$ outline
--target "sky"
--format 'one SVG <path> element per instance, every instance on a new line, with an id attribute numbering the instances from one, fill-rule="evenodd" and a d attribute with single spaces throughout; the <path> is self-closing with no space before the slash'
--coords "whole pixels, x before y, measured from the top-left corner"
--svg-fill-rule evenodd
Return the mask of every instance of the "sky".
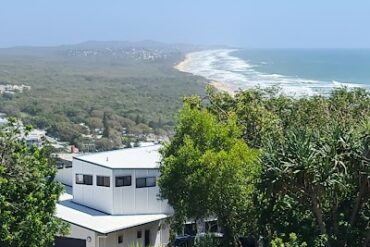
<path id="1" fill-rule="evenodd" d="M 49 46 L 78 43 L 91 40 L 102 41 L 125 41 L 154 40 L 168 43 L 219 44 L 249 48 L 370 48 L 370 1 L 364 0 L 207 0 L 74 0 L 2 0 L 0 7 L 0 47 L 23 46 Z"/>

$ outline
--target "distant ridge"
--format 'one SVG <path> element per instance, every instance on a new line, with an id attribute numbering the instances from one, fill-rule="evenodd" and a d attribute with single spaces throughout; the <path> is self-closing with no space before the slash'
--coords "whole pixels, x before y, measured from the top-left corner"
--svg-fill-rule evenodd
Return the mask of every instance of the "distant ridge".
<path id="1" fill-rule="evenodd" d="M 133 41 L 97 41 L 92 40 L 84 42 L 75 44 L 68 44 L 53 46 L 17 46 L 5 48 L 0 48 L 0 54 L 5 55 L 35 55 L 39 56 L 44 54 L 45 55 L 50 55 L 58 51 L 70 49 L 103 49 L 110 48 L 114 49 L 123 48 L 138 48 L 159 49 L 174 50 L 186 53 L 186 52 L 203 50 L 208 49 L 217 49 L 232 48 L 225 45 L 203 45 L 180 43 L 175 43 L 173 44 L 160 42 L 151 40 Z"/>

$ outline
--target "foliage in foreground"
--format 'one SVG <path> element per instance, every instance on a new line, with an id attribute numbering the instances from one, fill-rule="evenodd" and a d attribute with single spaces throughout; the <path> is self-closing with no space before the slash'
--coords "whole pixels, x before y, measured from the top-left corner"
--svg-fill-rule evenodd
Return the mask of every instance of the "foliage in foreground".
<path id="1" fill-rule="evenodd" d="M 289 240 L 286 242 L 281 238 L 278 237 L 273 240 L 272 239 L 271 246 L 274 247 L 307 247 L 307 245 L 305 242 L 301 243 L 299 241 L 297 238 L 297 235 L 294 233 L 290 233 L 289 236 Z"/>
<path id="2" fill-rule="evenodd" d="M 188 113 L 188 121 L 184 121 L 182 114 L 190 107 L 186 103 L 182 111 L 174 139 L 164 152 L 164 172 L 174 171 L 172 187 L 165 183 L 167 177 L 163 177 L 162 184 L 163 195 L 185 216 L 194 216 L 193 211 L 201 211 L 211 206 L 204 203 L 208 199 L 208 195 L 217 192 L 213 187 L 216 180 L 203 175 L 194 180 L 190 179 L 211 162 L 204 164 L 191 157 L 194 153 L 200 158 L 207 152 L 207 148 L 214 150 L 223 150 L 224 139 L 215 146 L 209 145 L 210 140 L 202 138 L 213 128 L 220 128 L 231 121 L 235 123 L 235 129 L 242 129 L 241 135 L 230 135 L 239 140 L 241 136 L 246 145 L 260 150 L 259 161 L 247 166 L 249 171 L 258 170 L 254 176 L 244 175 L 249 187 L 247 196 L 237 191 L 233 196 L 241 201 L 245 200 L 244 206 L 237 209 L 238 212 L 254 212 L 254 214 L 237 214 L 233 215 L 238 223 L 238 232 L 247 232 L 264 238 L 267 245 L 276 237 L 294 231 L 300 240 L 305 241 L 308 246 L 366 246 L 370 240 L 370 150 L 370 93 L 360 89 L 349 90 L 345 88 L 334 90 L 331 95 L 299 98 L 292 98 L 276 93 L 276 90 L 253 90 L 241 91 L 233 97 L 210 89 L 208 105 Z M 188 139 L 196 141 L 198 149 L 183 150 L 183 143 L 187 143 Z M 229 205 L 229 201 L 220 200 L 218 207 L 226 209 Z M 200 124 L 208 118 L 215 120 L 209 126 Z M 228 180 L 217 189 L 228 190 Z M 231 164 L 231 170 L 241 166 Z M 210 186 L 209 191 L 204 192 L 204 186 Z M 202 185 L 196 190 L 190 190 L 198 185 Z M 205 112 L 203 116 L 197 116 L 201 112 Z M 172 196 L 178 194 L 177 201 Z M 253 203 L 249 200 L 253 194 Z"/>
<path id="3" fill-rule="evenodd" d="M 55 171 L 55 167 L 49 164 L 47 151 L 34 148 L 29 148 L 17 138 L 18 132 L 15 126 L 15 121 L 10 121 L 10 125 L 5 129 L 0 129 L 0 246 L 15 247 L 50 247 L 54 241 L 55 234 L 64 234 L 67 230 L 65 223 L 55 217 L 55 213 L 56 203 L 63 189 L 61 185 L 54 180 Z"/>
<path id="4" fill-rule="evenodd" d="M 205 109 L 200 109 L 200 98 L 189 98 L 180 113 L 179 120 L 174 139 L 163 151 L 164 161 L 161 167 L 161 177 L 159 182 L 161 187 L 161 195 L 168 200 L 175 210 L 175 218 L 182 223 L 186 218 L 201 219 L 212 216 L 216 216 L 224 232 L 224 241 L 226 246 L 232 246 L 236 243 L 237 235 L 242 233 L 245 218 L 251 205 L 251 194 L 254 190 L 252 180 L 258 175 L 259 169 L 254 165 L 258 152 L 248 147 L 240 137 L 240 131 L 236 124 L 235 118 L 231 117 L 226 123 L 221 123 Z"/>

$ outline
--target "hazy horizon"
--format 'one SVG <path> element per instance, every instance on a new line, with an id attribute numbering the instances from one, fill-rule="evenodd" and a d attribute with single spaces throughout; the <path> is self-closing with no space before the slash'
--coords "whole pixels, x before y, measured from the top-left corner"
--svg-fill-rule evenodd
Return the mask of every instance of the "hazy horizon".
<path id="1" fill-rule="evenodd" d="M 232 2 L 207 0 L 200 2 L 196 1 L 176 2 L 168 0 L 161 0 L 153 2 L 141 0 L 120 2 L 112 0 L 104 1 L 48 1 L 44 0 L 28 1 L 17 0 L 4 2 L 0 11 L 0 47 L 29 46 L 53 46 L 82 43 L 88 41 L 135 41 L 150 40 L 168 43 L 179 43 L 209 45 L 223 45 L 246 48 L 370 48 L 370 36 L 367 25 L 370 21 L 370 16 L 367 12 L 370 7 L 370 3 L 358 0 L 352 1 L 307 1 L 293 2 L 286 0 L 279 1 L 265 0 L 256 2 L 237 0 Z"/>
<path id="2" fill-rule="evenodd" d="M 166 45 L 184 45 L 205 47 L 209 46 L 210 47 L 217 47 L 214 49 L 226 49 L 259 50 L 348 50 L 369 50 L 370 46 L 368 47 L 250 47 L 236 46 L 224 44 L 206 44 L 196 43 L 174 42 L 169 42 L 147 39 L 143 40 L 88 40 L 82 41 L 75 43 L 48 44 L 40 45 L 36 44 L 32 45 L 19 45 L 0 47 L 0 49 L 25 48 L 49 48 L 65 46 L 71 46 L 85 44 L 92 42 L 103 43 L 114 43 L 112 42 L 132 43 L 137 44 L 143 42 L 157 42 Z"/>

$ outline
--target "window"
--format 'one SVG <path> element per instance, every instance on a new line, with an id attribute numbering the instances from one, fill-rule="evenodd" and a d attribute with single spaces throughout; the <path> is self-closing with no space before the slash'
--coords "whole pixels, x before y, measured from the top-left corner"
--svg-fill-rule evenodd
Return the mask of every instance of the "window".
<path id="1" fill-rule="evenodd" d="M 136 181 L 136 188 L 141 188 L 145 187 L 146 179 L 144 178 L 137 178 Z"/>
<path id="2" fill-rule="evenodd" d="M 63 169 L 64 167 L 64 166 L 63 162 L 59 161 L 56 162 L 57 168 L 58 169 Z"/>
<path id="3" fill-rule="evenodd" d="M 142 238 L 142 231 L 140 230 L 138 231 L 137 232 L 137 237 L 138 239 Z"/>
<path id="4" fill-rule="evenodd" d="M 84 181 L 86 185 L 93 185 L 93 176 L 91 175 L 84 175 Z"/>
<path id="5" fill-rule="evenodd" d="M 131 186 L 132 182 L 131 184 L 131 176 L 120 176 L 115 178 L 115 185 L 116 187 Z"/>
<path id="6" fill-rule="evenodd" d="M 194 236 L 197 234 L 197 227 L 195 223 L 187 223 L 189 224 L 184 224 L 184 234 Z"/>
<path id="7" fill-rule="evenodd" d="M 56 161 L 57 167 L 59 169 L 67 168 L 71 168 L 72 166 L 72 161 L 70 161 L 58 158 Z"/>
<path id="8" fill-rule="evenodd" d="M 76 184 L 80 184 L 91 185 L 93 184 L 93 179 L 92 175 L 76 174 Z"/>
<path id="9" fill-rule="evenodd" d="M 124 243 L 123 242 L 123 236 L 121 235 L 119 236 L 118 237 L 118 244 Z"/>
<path id="10" fill-rule="evenodd" d="M 64 164 L 65 168 L 72 168 L 72 161 L 66 161 Z"/>
<path id="11" fill-rule="evenodd" d="M 108 176 L 97 176 L 97 186 L 110 187 L 110 177 Z"/>
<path id="12" fill-rule="evenodd" d="M 213 233 L 218 232 L 218 227 L 217 220 L 212 220 L 214 221 L 206 221 L 205 224 L 206 232 L 208 232 Z"/>
<path id="13" fill-rule="evenodd" d="M 156 177 L 147 177 L 145 178 L 137 178 L 136 181 L 136 188 L 152 187 L 156 186 Z"/>
<path id="14" fill-rule="evenodd" d="M 147 178 L 146 179 L 146 187 L 152 187 L 156 186 L 156 178 L 154 177 L 149 177 Z"/>
<path id="15" fill-rule="evenodd" d="M 85 175 L 80 174 L 76 174 L 76 184 L 84 184 L 84 181 L 83 176 Z"/>

